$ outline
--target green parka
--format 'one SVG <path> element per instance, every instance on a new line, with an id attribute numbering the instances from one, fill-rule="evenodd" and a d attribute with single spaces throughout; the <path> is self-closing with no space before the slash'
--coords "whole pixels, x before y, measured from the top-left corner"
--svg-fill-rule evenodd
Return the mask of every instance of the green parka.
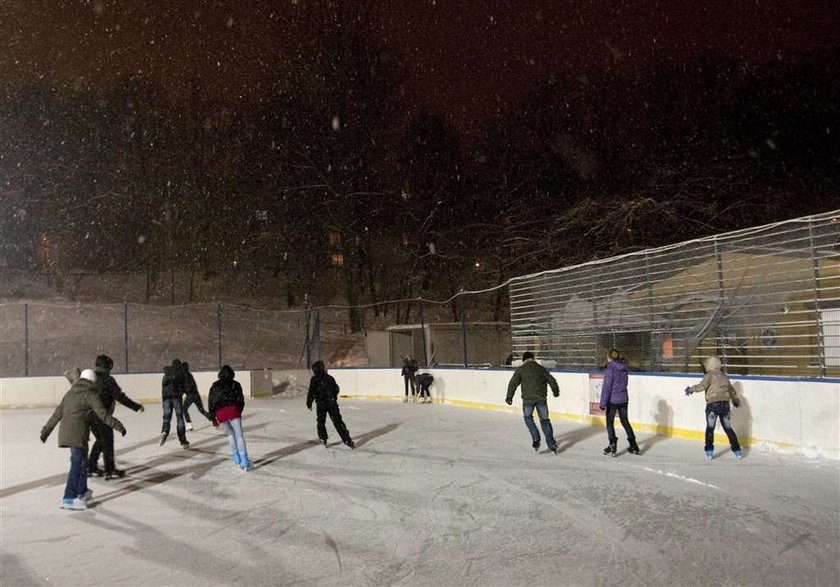
<path id="1" fill-rule="evenodd" d="M 515 371 L 508 385 L 506 402 L 511 403 L 516 389 L 521 384 L 522 402 L 545 401 L 547 396 L 547 386 L 550 386 L 555 397 L 559 396 L 559 387 L 556 380 L 547 369 L 533 359 L 527 359 Z"/>
<path id="2" fill-rule="evenodd" d="M 96 383 L 83 379 L 78 379 L 78 369 L 71 369 L 64 373 L 68 380 L 72 382 L 70 390 L 66 393 L 50 418 L 42 429 L 40 439 L 45 442 L 57 424 L 59 424 L 58 445 L 62 447 L 86 448 L 88 443 L 90 427 L 89 414 L 94 414 L 109 426 L 124 434 L 125 429 L 121 422 L 110 415 L 103 405 L 99 395 L 99 389 Z"/>

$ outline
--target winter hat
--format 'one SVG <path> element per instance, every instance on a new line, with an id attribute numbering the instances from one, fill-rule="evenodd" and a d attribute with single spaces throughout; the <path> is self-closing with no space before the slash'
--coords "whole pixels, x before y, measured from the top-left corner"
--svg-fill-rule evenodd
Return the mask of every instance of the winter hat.
<path id="1" fill-rule="evenodd" d="M 534 354 L 532 352 L 528 351 L 527 351 L 523 353 L 522 357 L 523 361 L 534 358 Z"/>
<path id="2" fill-rule="evenodd" d="M 84 379 L 92 382 L 96 382 L 96 373 L 91 369 L 86 369 L 81 372 L 80 379 Z"/>
<path id="3" fill-rule="evenodd" d="M 319 374 L 320 373 L 324 373 L 326 370 L 323 361 L 319 360 L 312 364 L 312 369 L 313 373 Z"/>
<path id="4" fill-rule="evenodd" d="M 721 368 L 721 363 L 718 357 L 712 356 L 705 360 L 704 365 L 707 371 L 720 370 Z"/>

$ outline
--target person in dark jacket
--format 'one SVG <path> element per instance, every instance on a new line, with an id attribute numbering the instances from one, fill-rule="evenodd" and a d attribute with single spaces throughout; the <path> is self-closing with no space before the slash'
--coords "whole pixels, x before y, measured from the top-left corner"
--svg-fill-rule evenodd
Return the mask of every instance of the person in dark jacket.
<path id="1" fill-rule="evenodd" d="M 160 443 L 161 447 L 166 441 L 170 431 L 172 414 L 175 413 L 177 435 L 183 449 L 189 449 L 189 443 L 186 439 L 182 400 L 184 387 L 183 373 L 181 367 L 181 361 L 175 357 L 170 366 L 164 367 L 164 374 L 162 380 L 162 398 L 163 420 Z"/>
<path id="2" fill-rule="evenodd" d="M 113 429 L 98 418 L 93 417 L 91 422 L 91 430 L 95 438 L 88 457 L 87 474 L 100 476 L 104 475 L 105 481 L 117 477 L 122 478 L 126 471 L 116 468 L 114 452 L 114 440 Z M 113 360 L 106 355 L 99 355 L 96 359 L 94 368 L 100 388 L 99 393 L 103 405 L 110 415 L 114 414 L 116 401 L 136 412 L 143 412 L 145 408 L 142 404 L 135 402 L 124 393 L 111 374 L 113 367 Z M 104 471 L 98 468 L 98 463 L 100 452 L 103 456 L 104 464 Z"/>
<path id="3" fill-rule="evenodd" d="M 200 413 L 212 423 L 212 419 L 209 414 L 204 408 L 195 379 L 189 369 L 189 365 L 186 361 L 181 363 L 185 397 L 183 404 L 183 413 L 187 431 L 192 431 L 193 427 L 188 410 L 191 405 L 195 404 Z"/>
<path id="4" fill-rule="evenodd" d="M 523 362 L 515 371 L 508 385 L 507 393 L 505 401 L 508 405 L 512 405 L 513 398 L 517 387 L 521 384 L 522 406 L 524 420 L 532 439 L 532 448 L 538 452 L 541 443 L 539 432 L 534 422 L 533 413 L 536 408 L 544 436 L 550 451 L 556 453 L 557 447 L 554 437 L 547 404 L 547 386 L 551 387 L 554 397 L 559 397 L 559 387 L 556 380 L 545 367 L 537 363 L 532 352 L 528 351 L 522 354 Z"/>
<path id="5" fill-rule="evenodd" d="M 605 372 L 599 404 L 600 409 L 606 411 L 606 422 L 609 444 L 603 451 L 606 456 L 615 456 L 617 448 L 617 438 L 614 426 L 614 420 L 617 411 L 621 423 L 626 433 L 629 446 L 628 452 L 632 454 L 639 454 L 640 450 L 637 444 L 634 432 L 627 416 L 627 411 L 629 399 L 628 392 L 628 372 L 626 363 L 617 349 L 611 349 L 608 354 L 608 361 L 605 368 Z"/>
<path id="6" fill-rule="evenodd" d="M 344 444 L 353 449 L 355 445 L 345 424 L 340 413 L 338 402 L 339 386 L 333 377 L 327 373 L 324 363 L 319 360 L 312 364 L 313 374 L 310 381 L 306 402 L 307 409 L 311 410 L 313 401 L 316 405 L 316 420 L 317 432 L 320 443 L 326 447 L 328 436 L 325 423 L 328 413 L 335 428 Z"/>
<path id="7" fill-rule="evenodd" d="M 409 402 L 409 386 L 411 390 L 411 400 L 414 401 L 416 394 L 415 379 L 415 375 L 419 367 L 417 361 L 410 356 L 405 356 L 403 362 L 403 366 L 401 372 L 401 374 L 404 380 L 405 394 L 404 403 Z"/>
<path id="8" fill-rule="evenodd" d="M 429 373 L 423 373 L 416 375 L 416 381 L 419 387 L 420 403 L 431 403 L 430 392 L 430 388 L 435 378 Z"/>
<path id="9" fill-rule="evenodd" d="M 218 374 L 218 380 L 212 384 L 208 397 L 209 415 L 214 426 L 224 425 L 232 455 L 233 462 L 244 471 L 248 471 L 252 467 L 249 459 L 241 422 L 241 416 L 244 410 L 245 401 L 243 392 L 240 383 L 234 379 L 235 373 L 229 365 L 223 365 Z"/>
<path id="10" fill-rule="evenodd" d="M 69 448 L 71 464 L 61 505 L 61 509 L 84 510 L 93 493 L 87 487 L 87 453 L 90 425 L 90 415 L 93 414 L 107 425 L 117 430 L 124 436 L 127 432 L 121 422 L 110 415 L 101 402 L 96 375 L 92 369 L 86 369 L 80 373 L 77 367 L 66 372 L 65 377 L 73 384 L 40 432 L 40 440 L 45 443 L 55 426 L 59 424 L 58 443 L 59 447 Z"/>

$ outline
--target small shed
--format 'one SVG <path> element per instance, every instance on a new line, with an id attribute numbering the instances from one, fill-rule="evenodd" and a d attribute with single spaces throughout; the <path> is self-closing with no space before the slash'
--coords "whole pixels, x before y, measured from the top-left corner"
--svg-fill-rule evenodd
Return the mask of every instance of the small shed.
<path id="1" fill-rule="evenodd" d="M 511 343 L 510 324 L 502 322 L 475 322 L 464 325 L 456 322 L 446 323 L 412 324 L 390 326 L 384 331 L 368 331 L 366 349 L 369 367 L 400 367 L 406 354 L 414 357 L 421 366 L 503 365 L 511 353 Z"/>

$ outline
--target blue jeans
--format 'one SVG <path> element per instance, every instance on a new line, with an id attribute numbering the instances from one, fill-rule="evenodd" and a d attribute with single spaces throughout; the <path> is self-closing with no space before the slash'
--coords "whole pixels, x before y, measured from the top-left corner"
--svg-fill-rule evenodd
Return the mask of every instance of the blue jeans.
<path id="1" fill-rule="evenodd" d="M 547 401 L 531 401 L 522 403 L 523 416 L 527 427 L 531 435 L 532 441 L 536 442 L 540 440 L 540 435 L 533 418 L 533 412 L 536 409 L 545 439 L 549 449 L 556 448 L 556 443 L 553 434 L 553 428 L 549 416 Z"/>
<path id="2" fill-rule="evenodd" d="M 237 452 L 242 456 L 247 456 L 247 449 L 243 433 L 241 422 L 241 417 L 222 423 L 227 433 L 229 446 L 232 454 L 237 453 Z"/>
<path id="3" fill-rule="evenodd" d="M 64 499 L 73 499 L 85 496 L 87 489 L 87 447 L 70 447 L 70 463 L 71 463 L 64 494 Z"/>
<path id="4" fill-rule="evenodd" d="M 731 425 L 730 418 L 730 405 L 728 401 L 722 401 L 708 403 L 705 410 L 706 418 L 705 445 L 705 450 L 714 450 L 714 432 L 718 416 L 722 426 L 728 438 L 733 451 L 741 450 L 738 439 Z"/>
<path id="5" fill-rule="evenodd" d="M 165 398 L 162 400 L 163 414 L 163 418 L 162 433 L 169 434 L 170 430 L 172 414 L 175 413 L 176 417 L 176 427 L 178 439 L 182 444 L 186 442 L 186 428 L 183 415 L 183 408 L 181 398 Z"/>

